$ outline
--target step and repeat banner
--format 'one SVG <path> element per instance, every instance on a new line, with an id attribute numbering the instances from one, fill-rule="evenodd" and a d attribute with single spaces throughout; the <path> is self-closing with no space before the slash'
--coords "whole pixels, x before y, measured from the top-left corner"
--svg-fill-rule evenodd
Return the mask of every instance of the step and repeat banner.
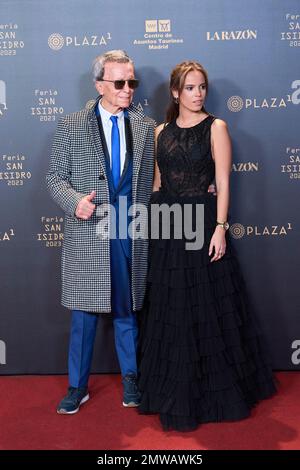
<path id="1" fill-rule="evenodd" d="M 210 88 L 206 108 L 215 115 L 227 121 L 233 141 L 232 194 L 231 199 L 230 232 L 247 282 L 250 300 L 262 326 L 275 370 L 299 369 L 300 359 L 300 250 L 299 245 L 300 215 L 300 5 L 299 0 L 163 0 L 69 0 L 0 0 L 0 257 L 1 261 L 0 374 L 42 374 L 66 372 L 70 313 L 60 305 L 60 260 L 64 226 L 64 213 L 54 204 L 47 192 L 45 182 L 53 136 L 60 117 L 85 107 L 87 101 L 97 96 L 91 77 L 91 63 L 95 57 L 111 49 L 125 49 L 134 60 L 140 85 L 135 94 L 135 104 L 158 122 L 162 122 L 168 98 L 168 79 L 171 69 L 182 60 L 191 59 L 201 62 L 209 72 Z M 118 365 L 114 349 L 112 324 L 109 316 L 101 315 L 94 353 L 93 372 L 118 372 Z"/>

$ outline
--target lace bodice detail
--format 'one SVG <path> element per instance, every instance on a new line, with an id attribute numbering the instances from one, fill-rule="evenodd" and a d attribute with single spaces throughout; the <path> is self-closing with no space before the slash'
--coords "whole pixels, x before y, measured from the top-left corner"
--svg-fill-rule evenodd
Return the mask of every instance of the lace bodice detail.
<path id="1" fill-rule="evenodd" d="M 180 128 L 174 120 L 164 128 L 159 135 L 157 149 L 157 160 L 161 175 L 161 189 L 175 196 L 200 196 L 207 192 L 209 186 L 214 179 L 215 175 L 215 165 L 211 153 L 210 130 L 215 117 L 210 115 L 194 127 L 186 128 Z"/>

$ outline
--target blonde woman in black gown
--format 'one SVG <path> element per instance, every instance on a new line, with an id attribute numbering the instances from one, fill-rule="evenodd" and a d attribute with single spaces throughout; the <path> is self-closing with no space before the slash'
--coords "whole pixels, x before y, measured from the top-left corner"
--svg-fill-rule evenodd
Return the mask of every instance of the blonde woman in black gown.
<path id="1" fill-rule="evenodd" d="M 172 217 L 171 222 L 171 238 L 150 239 L 149 270 L 146 302 L 141 316 L 140 335 L 140 370 L 139 387 L 142 394 L 140 413 L 158 413 L 164 430 L 193 430 L 201 423 L 239 420 L 247 417 L 251 409 L 259 400 L 269 397 L 275 390 L 271 369 L 267 361 L 260 333 L 248 308 L 243 283 L 237 262 L 232 252 L 228 235 L 229 178 L 231 169 L 231 144 L 226 123 L 207 112 L 204 105 L 208 89 L 208 82 L 206 70 L 197 62 L 189 61 L 177 65 L 171 74 L 170 83 L 171 100 L 165 123 L 159 126 L 156 133 L 157 159 L 151 207 L 156 204 L 180 204 L 183 209 L 185 204 L 193 205 L 193 223 L 196 223 L 195 208 L 198 203 L 204 205 L 204 222 L 200 228 L 204 231 L 204 246 L 199 250 L 186 250 L 186 238 L 178 239 L 172 235 Z M 217 190 L 217 197 L 207 192 L 209 185 L 215 180 Z"/>

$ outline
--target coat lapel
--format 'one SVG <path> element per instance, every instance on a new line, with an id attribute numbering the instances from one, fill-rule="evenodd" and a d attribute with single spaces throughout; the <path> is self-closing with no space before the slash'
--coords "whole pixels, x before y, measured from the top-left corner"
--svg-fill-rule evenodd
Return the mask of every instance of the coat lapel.
<path id="1" fill-rule="evenodd" d="M 106 168 L 106 159 L 103 147 L 100 136 L 99 130 L 98 123 L 94 110 L 94 108 L 96 104 L 94 101 L 89 110 L 88 121 L 89 130 L 94 147 L 96 155 L 100 162 L 101 168 L 103 174 L 107 175 Z"/>
<path id="2" fill-rule="evenodd" d="M 140 167 L 146 139 L 148 128 L 146 123 L 144 120 L 144 115 L 132 105 L 128 109 L 128 113 L 130 121 L 131 129 L 132 140 L 133 160 L 133 169 L 132 186 L 132 190 L 133 202 L 136 202 L 137 183 L 139 174 Z"/>
<path id="3" fill-rule="evenodd" d="M 110 190 L 111 194 L 115 194 L 114 193 L 116 189 L 113 182 L 112 175 L 110 167 L 110 158 L 108 150 L 104 132 L 101 118 L 100 113 L 96 111 L 96 115 L 97 119 L 99 133 L 100 137 L 100 141 L 102 146 L 105 157 L 106 173 Z"/>

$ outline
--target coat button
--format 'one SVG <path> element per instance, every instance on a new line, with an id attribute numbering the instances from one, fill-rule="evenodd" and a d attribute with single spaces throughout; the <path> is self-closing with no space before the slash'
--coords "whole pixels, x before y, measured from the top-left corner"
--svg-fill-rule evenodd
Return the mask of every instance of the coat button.
<path id="1" fill-rule="evenodd" d="M 99 180 L 105 180 L 105 176 L 102 174 L 99 175 Z"/>

